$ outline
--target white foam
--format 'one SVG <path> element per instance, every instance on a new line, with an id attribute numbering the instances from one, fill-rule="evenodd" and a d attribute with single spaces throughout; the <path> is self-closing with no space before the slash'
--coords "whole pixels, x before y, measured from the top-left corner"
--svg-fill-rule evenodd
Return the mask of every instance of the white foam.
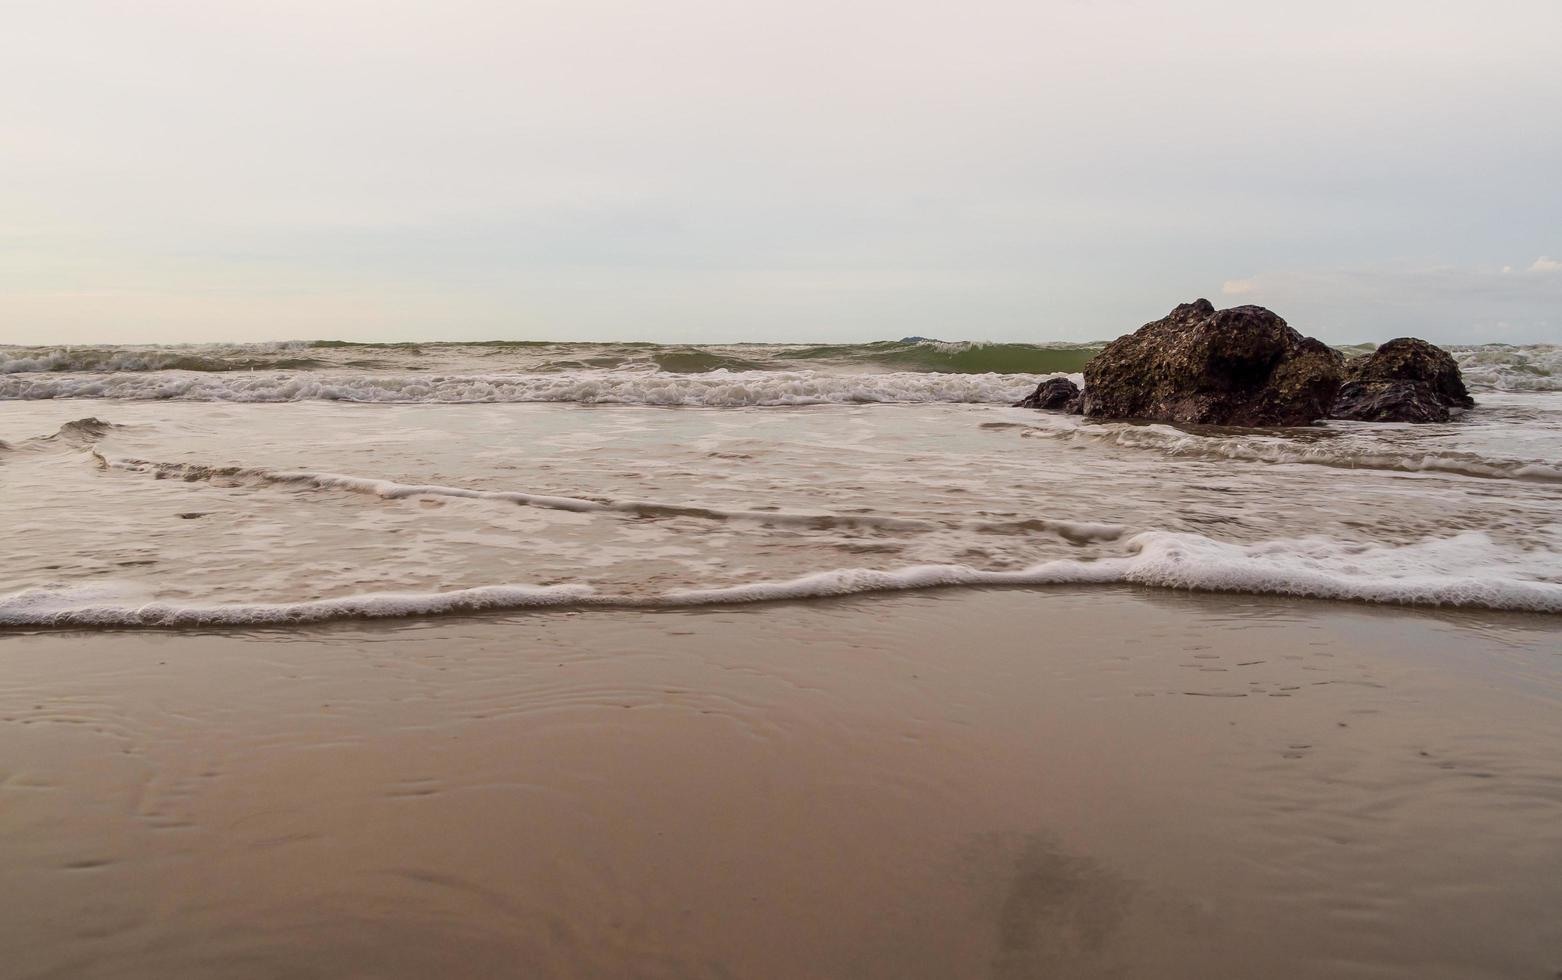
<path id="1" fill-rule="evenodd" d="M 670 593 L 666 598 L 677 603 L 704 604 L 812 598 L 877 591 L 950 586 L 1124 583 L 1182 590 L 1267 594 L 1380 603 L 1562 612 L 1562 582 L 1542 580 L 1538 576 L 1559 573 L 1554 552 L 1515 556 L 1478 531 L 1404 546 L 1342 542 L 1326 538 L 1291 539 L 1248 545 L 1224 543 L 1191 533 L 1145 532 L 1127 540 L 1128 555 L 1087 561 L 1053 560 L 1018 571 L 989 571 L 961 565 L 918 566 L 892 571 L 852 569 L 820 573 L 785 582 L 763 583 Z"/>
<path id="2" fill-rule="evenodd" d="M 1312 440 L 1252 433 L 1231 436 L 1193 434 L 1165 424 L 1084 423 L 1072 418 L 1051 417 L 1025 431 L 1030 436 L 1152 450 L 1171 456 L 1220 459 L 1244 462 L 1317 465 L 1335 468 L 1452 474 L 1480 478 L 1562 482 L 1562 466 L 1550 460 L 1503 458 L 1468 452 L 1411 448 L 1398 449 L 1380 439 L 1386 427 L 1351 423 L 1379 437 L 1375 442 L 1322 438 Z"/>
<path id="3" fill-rule="evenodd" d="M 1128 540 L 1131 557 L 1104 560 L 1120 564 L 1124 582 L 1176 589 L 1240 592 L 1398 604 L 1457 606 L 1562 613 L 1562 567 L 1556 561 L 1559 527 L 1537 531 L 1537 550 L 1523 551 L 1499 544 L 1482 531 L 1402 545 L 1340 541 L 1324 537 L 1278 540 L 1248 545 L 1225 543 L 1191 533 L 1147 532 Z"/>
<path id="4" fill-rule="evenodd" d="M 580 371 L 563 374 L 459 375 L 382 374 L 342 374 L 305 371 L 210 373 L 169 371 L 148 374 L 58 375 L 11 375 L 0 379 L 0 400 L 76 398 L 248 402 L 337 401 L 379 403 L 499 403 L 549 402 L 704 407 L 786 406 L 845 404 L 1012 403 L 1032 391 L 1042 377 L 1025 375 L 916 373 L 836 374 L 813 371 L 718 371 L 697 375 L 659 374 L 619 371 Z"/>
<path id="5" fill-rule="evenodd" d="M 960 586 L 1029 585 L 1105 583 L 1120 581 L 1121 570 L 1108 559 L 1085 562 L 1065 559 L 1047 562 L 1024 570 L 1006 571 L 983 570 L 964 565 L 922 565 L 887 571 L 858 568 L 827 571 L 779 582 L 762 582 L 715 588 L 673 591 L 663 596 L 659 605 L 706 605 L 806 599 L 876 592 Z"/>
<path id="6" fill-rule="evenodd" d="M 120 373 L 179 372 L 186 367 L 206 372 L 261 370 L 274 379 L 278 372 L 290 379 L 304 358 L 320 367 L 360 359 L 368 352 L 384 367 L 414 364 L 461 371 L 476 367 L 474 360 L 501 354 L 514 371 L 558 373 L 559 365 L 569 365 L 569 376 L 594 373 L 581 358 L 613 358 L 621 360 L 615 373 L 644 375 L 657 370 L 656 356 L 696 353 L 786 367 L 786 359 L 799 350 L 818 351 L 822 349 L 782 345 L 732 345 L 691 348 L 558 343 L 531 346 L 481 345 L 372 345 L 362 348 L 315 347 L 305 342 L 78 347 L 20 347 L 0 345 L 0 374 L 66 373 L 99 375 Z M 1476 390 L 1562 391 L 1562 344 L 1524 345 L 1449 345 L 1467 384 Z M 991 348 L 1030 348 L 1038 351 L 1096 349 L 1099 344 L 944 341 L 923 339 L 912 345 L 950 356 Z M 393 394 L 407 380 L 389 376 L 382 393 L 370 394 L 363 385 L 343 385 L 338 377 L 326 379 L 311 397 L 369 401 L 406 400 Z M 35 392 L 27 397 L 93 397 L 94 380 L 77 377 L 50 384 L 0 387 L 0 397 L 25 397 L 11 392 L 26 390 Z M 260 397 L 264 387 L 225 391 L 222 386 L 175 387 L 181 397 L 196 400 L 292 400 L 279 394 L 288 384 L 271 382 L 275 397 Z M 873 363 L 888 352 L 871 345 L 841 345 L 834 371 L 852 364 Z M 169 397 L 149 393 L 166 389 L 160 379 L 143 379 L 143 383 L 113 384 L 114 397 Z M 496 400 L 573 400 L 553 398 L 516 397 Z M 442 400 L 495 400 L 451 397 Z M 812 367 L 826 369 L 823 360 Z M 805 376 L 813 371 L 791 371 Z"/>
<path id="7" fill-rule="evenodd" d="M 0 375 L 25 373 L 74 372 L 108 373 L 165 371 L 186 368 L 209 371 L 241 370 L 256 366 L 287 367 L 298 364 L 275 364 L 279 354 L 291 354 L 295 363 L 308 348 L 307 342 L 287 341 L 238 344 L 184 344 L 149 346 L 127 345 L 56 347 L 0 347 Z"/>
<path id="8" fill-rule="evenodd" d="M 392 500 L 429 496 L 478 500 L 583 513 L 624 513 L 640 516 L 682 516 L 714 520 L 739 520 L 765 524 L 813 527 L 870 527 L 907 530 L 930 530 L 937 526 L 934 522 L 883 515 L 733 509 L 651 501 L 581 498 L 508 490 L 488 490 L 431 484 L 407 484 L 381 479 L 320 472 L 271 470 L 251 467 L 218 467 L 185 463 L 164 463 L 132 458 L 111 458 L 94 449 L 92 455 L 103 467 L 155 474 L 159 479 L 208 480 L 215 478 L 256 480 L 260 482 L 362 493 Z M 1035 527 L 1018 529 L 1044 530 L 1055 524 L 1055 534 L 1085 536 L 1124 531 L 1120 526 L 1038 521 Z"/>
<path id="9" fill-rule="evenodd" d="M 374 593 L 298 602 L 209 604 L 156 601 L 137 603 L 114 601 L 101 589 L 32 589 L 0 598 L 0 626 L 223 626 L 227 627 L 306 623 L 343 619 L 370 619 L 421 616 L 498 609 L 520 609 L 577 604 L 589 600 L 595 592 L 587 586 L 571 585 L 548 586 L 496 585 L 439 593 Z"/>
<path id="10" fill-rule="evenodd" d="M 1544 548 L 1525 552 L 1502 546 L 1480 531 L 1400 546 L 1344 541 L 1320 537 L 1237 544 L 1179 532 L 1143 532 L 1127 540 L 1125 554 L 1088 561 L 1053 560 L 1015 571 L 984 570 L 964 565 L 922 565 L 892 570 L 855 568 L 824 571 L 784 581 L 766 581 L 646 595 L 609 595 L 583 584 L 551 586 L 499 585 L 430 594 L 382 593 L 286 603 L 193 604 L 119 601 L 101 589 L 35 589 L 0 597 L 0 626 L 245 626 L 318 622 L 332 619 L 416 616 L 484 610 L 529 609 L 566 606 L 679 607 L 810 599 L 877 592 L 960 586 L 1025 586 L 1120 583 L 1179 590 L 1246 593 L 1383 603 L 1562 613 L 1562 584 L 1555 558 L 1562 527 L 1543 528 Z"/>
<path id="11" fill-rule="evenodd" d="M 1511 391 L 1562 391 L 1562 345 L 1514 346 L 1495 344 L 1450 348 L 1465 381 L 1472 388 Z"/>

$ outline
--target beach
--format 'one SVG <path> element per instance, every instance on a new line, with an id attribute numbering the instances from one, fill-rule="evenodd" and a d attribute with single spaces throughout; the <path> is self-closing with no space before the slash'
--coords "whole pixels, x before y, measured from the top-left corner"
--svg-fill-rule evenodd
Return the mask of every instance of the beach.
<path id="1" fill-rule="evenodd" d="M 0 388 L 0 679 L 0 936 L 12 977 L 538 976 L 577 977 L 1551 977 L 1562 965 L 1562 508 L 1562 414 L 1548 347 L 1458 351 L 1478 406 L 1451 422 L 1244 429 L 1089 419 L 1010 406 L 1079 349 L 912 342 L 858 347 L 674 349 L 627 345 L 292 345 L 8 353 Z"/>
<path id="2" fill-rule="evenodd" d="M 1353 604 L 1064 587 L 949 591 L 699 610 L 548 612 L 230 632 L 149 630 L 13 634 L 4 639 L 4 941 L 8 976 L 776 976 L 1549 977 L 1562 947 L 1562 726 L 1559 627 L 1546 616 L 1406 612 Z"/>
<path id="3" fill-rule="evenodd" d="M 23 0 L 0 29 L 0 967 L 0 980 L 1562 980 L 1562 193 L 1562 4 L 1131 2 L 238 3 Z"/>

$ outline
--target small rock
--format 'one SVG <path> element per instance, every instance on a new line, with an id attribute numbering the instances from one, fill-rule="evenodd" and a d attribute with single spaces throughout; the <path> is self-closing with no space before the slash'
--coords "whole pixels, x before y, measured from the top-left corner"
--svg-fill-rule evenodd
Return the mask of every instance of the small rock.
<path id="1" fill-rule="evenodd" d="M 1081 393 L 1079 388 L 1071 379 L 1058 377 L 1049 379 L 1040 383 L 1035 391 L 1020 401 L 1015 403 L 1014 407 L 1069 411 L 1069 404 L 1079 402 Z"/>
<path id="2" fill-rule="evenodd" d="M 1447 422 L 1452 414 L 1473 407 L 1474 403 L 1463 382 L 1457 363 L 1446 351 L 1418 338 L 1398 338 L 1384 344 L 1371 354 L 1349 361 L 1346 366 L 1346 380 L 1330 414 L 1332 418 L 1378 422 Z"/>
<path id="3" fill-rule="evenodd" d="M 1331 413 L 1331 418 L 1370 422 L 1399 422 L 1426 423 L 1447 422 L 1450 418 L 1450 409 L 1438 399 L 1430 385 L 1421 382 L 1399 381 L 1348 381 L 1342 386 Z"/>

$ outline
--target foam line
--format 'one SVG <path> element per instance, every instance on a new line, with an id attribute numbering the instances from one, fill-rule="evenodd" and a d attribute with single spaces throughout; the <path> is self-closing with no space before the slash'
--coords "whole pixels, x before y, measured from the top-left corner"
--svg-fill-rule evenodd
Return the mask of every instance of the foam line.
<path id="1" fill-rule="evenodd" d="M 374 593 L 298 602 L 206 604 L 159 601 L 132 603 L 105 601 L 90 594 L 84 599 L 68 590 L 29 590 L 0 598 L 0 626 L 249 626 L 322 622 L 343 619 L 371 619 L 422 616 L 500 609 L 520 609 L 581 604 L 594 594 L 590 587 L 574 585 L 550 586 L 494 585 L 441 593 Z"/>
<path id="2" fill-rule="evenodd" d="M 237 466 L 220 467 L 183 463 L 166 463 L 130 458 L 110 458 L 94 449 L 92 455 L 103 468 L 150 473 L 159 479 L 177 479 L 191 482 L 218 479 L 248 479 L 266 483 L 355 492 L 392 500 L 431 496 L 489 501 L 581 513 L 620 513 L 652 517 L 684 516 L 712 520 L 740 520 L 771 524 L 820 528 L 839 527 L 871 527 L 919 531 L 939 526 L 931 522 L 892 516 L 725 509 L 648 501 L 583 498 L 516 491 L 484 490 L 433 484 L 406 484 L 382 479 L 306 471 L 283 471 Z"/>
<path id="3" fill-rule="evenodd" d="M 1402 451 L 1353 448 L 1344 440 L 1301 441 L 1297 439 L 1250 434 L 1239 436 L 1210 436 L 1191 433 L 1166 425 L 1058 423 L 1049 419 L 1050 424 L 1025 427 L 1023 436 L 1157 451 L 1175 457 L 1213 459 L 1272 464 L 1300 464 L 1340 468 L 1415 473 L 1438 473 L 1478 478 L 1562 482 L 1562 466 L 1550 461 L 1486 457 L 1473 453 L 1445 451 Z"/>
<path id="4" fill-rule="evenodd" d="M 962 524 L 882 515 L 730 509 L 650 501 L 584 498 L 505 490 L 486 490 L 431 484 L 406 484 L 382 479 L 306 471 L 278 471 L 263 468 L 158 462 L 132 458 L 111 458 L 94 449 L 92 455 L 101 467 L 152 474 L 157 479 L 177 479 L 191 482 L 218 479 L 247 479 L 267 483 L 360 493 L 391 500 L 429 496 L 490 501 L 582 513 L 621 513 L 647 517 L 689 517 L 717 521 L 741 521 L 818 529 L 862 527 L 921 532 Z M 1016 534 L 1047 532 L 1077 543 L 1117 540 L 1130 530 L 1126 525 L 1039 518 L 1000 522 L 974 522 L 970 526 L 982 532 Z"/>
<path id="5" fill-rule="evenodd" d="M 373 373 L 345 374 L 321 371 L 196 373 L 164 372 L 81 375 L 27 374 L 0 375 L 0 400 L 100 398 L 254 403 L 259 402 L 334 401 L 373 403 L 508 403 L 549 402 L 700 407 L 797 406 L 829 404 L 1011 403 L 1029 393 L 1043 376 L 989 373 L 977 374 L 910 372 L 839 374 L 810 370 L 772 371 L 715 371 L 698 375 L 621 371 L 583 370 L 549 374 L 444 375 Z"/>
<path id="6" fill-rule="evenodd" d="M 247 626 L 430 615 L 487 610 L 599 606 L 669 608 L 825 598 L 879 592 L 948 587 L 1131 584 L 1175 590 L 1262 594 L 1390 604 L 1480 608 L 1562 614 L 1562 583 L 1542 576 L 1557 574 L 1549 554 L 1529 555 L 1507 551 L 1479 531 L 1397 547 L 1309 537 L 1239 546 L 1188 533 L 1144 532 L 1127 541 L 1127 554 L 1090 561 L 1054 560 L 1016 571 L 983 570 L 963 565 L 922 565 L 893 570 L 831 569 L 787 580 L 679 590 L 652 595 L 604 594 L 584 584 L 548 586 L 494 585 L 441 593 L 381 593 L 287 603 L 182 604 L 166 601 L 126 602 L 100 588 L 35 589 L 0 597 L 0 626 Z"/>

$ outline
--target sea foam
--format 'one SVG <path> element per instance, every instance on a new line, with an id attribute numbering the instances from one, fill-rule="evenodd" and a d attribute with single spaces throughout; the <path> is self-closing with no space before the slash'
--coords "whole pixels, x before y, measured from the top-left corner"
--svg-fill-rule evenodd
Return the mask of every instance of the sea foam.
<path id="1" fill-rule="evenodd" d="M 260 402 L 331 401 L 374 403 L 512 403 L 545 402 L 691 407 L 797 406 L 831 404 L 1013 403 L 1033 389 L 1041 378 L 1027 375 L 896 372 L 873 374 L 837 374 L 815 371 L 717 371 L 697 375 L 611 371 L 578 371 L 565 374 L 484 375 L 356 374 L 263 371 L 224 373 L 166 372 L 89 375 L 15 374 L 0 378 L 0 400 L 91 398 L 255 403 Z"/>
<path id="2" fill-rule="evenodd" d="M 1024 436 L 1156 451 L 1170 456 L 1271 464 L 1301 464 L 1336 468 L 1443 474 L 1481 478 L 1562 482 L 1562 465 L 1553 460 L 1509 458 L 1455 450 L 1398 447 L 1380 438 L 1370 443 L 1341 438 L 1325 438 L 1322 431 L 1296 435 L 1272 435 L 1260 432 L 1209 434 L 1186 431 L 1167 424 L 1117 423 L 1083 423 L 1071 418 L 1049 416 L 1024 429 Z"/>
<path id="3" fill-rule="evenodd" d="M 175 479 L 189 482 L 228 479 L 365 494 L 391 500 L 424 497 L 467 499 L 580 513 L 620 513 L 640 517 L 689 517 L 722 521 L 731 520 L 816 528 L 839 527 L 870 527 L 916 531 L 931 529 L 939 525 L 929 521 L 883 515 L 729 509 L 691 504 L 643 500 L 575 497 L 514 490 L 493 490 L 433 484 L 410 484 L 376 478 L 319 472 L 275 470 L 263 468 L 159 462 L 130 458 L 111 458 L 94 449 L 93 458 L 105 468 L 148 473 L 159 479 Z M 1126 529 L 1119 526 L 1033 521 L 1024 530 L 1054 530 L 1062 536 L 1099 537 Z M 1002 530 L 1002 524 L 985 523 L 981 527 Z"/>
<path id="4" fill-rule="evenodd" d="M 1552 344 L 1521 346 L 1493 344 L 1450 348 L 1467 385 L 1475 389 L 1490 389 L 1506 391 L 1562 391 L 1562 346 Z"/>
<path id="5" fill-rule="evenodd" d="M 1344 541 L 1320 537 L 1236 545 L 1185 532 L 1149 531 L 1126 540 L 1126 554 L 1092 560 L 1056 559 L 1018 570 L 987 570 L 964 565 L 919 565 L 889 570 L 860 568 L 832 569 L 790 579 L 677 590 L 655 594 L 606 594 L 584 584 L 546 586 L 496 585 L 438 593 L 378 593 L 294 602 L 180 603 L 165 600 L 123 601 L 101 587 L 29 590 L 0 597 L 0 626 L 247 626 L 430 615 L 491 610 L 518 610 L 592 606 L 670 608 L 813 599 L 930 588 L 1126 584 L 1174 590 L 1245 593 L 1393 604 L 1562 613 L 1562 584 L 1550 552 L 1515 552 L 1477 531 L 1400 546 Z"/>
<path id="6" fill-rule="evenodd" d="M 1105 342 L 1039 344 L 909 339 L 856 344 L 806 345 L 784 344 L 672 345 L 513 341 L 430 343 L 355 344 L 335 341 L 225 344 L 0 347 L 0 376 L 32 374 L 199 374 L 296 373 L 334 375 L 346 369 L 397 372 L 437 370 L 453 374 L 574 374 L 595 369 L 620 369 L 622 373 L 644 374 L 767 373 L 820 371 L 837 374 L 896 372 L 1044 376 L 1080 371 Z M 1469 386 L 1477 390 L 1520 391 L 1562 391 L 1562 345 L 1448 345 Z M 30 391 L 29 397 L 91 397 L 79 377 L 57 385 L 4 386 L 0 397 L 20 397 L 9 392 Z M 216 400 L 250 400 L 208 385 L 197 385 L 180 397 Z M 114 397 L 159 397 L 160 384 L 120 384 Z M 1370 349 L 1370 344 L 1344 349 L 1355 356 Z M 338 381 L 327 380 L 320 391 L 342 388 Z M 396 400 L 366 397 L 359 391 L 355 400 Z"/>
<path id="7" fill-rule="evenodd" d="M 373 593 L 295 602 L 184 603 L 169 601 L 126 602 L 100 587 L 27 590 L 0 598 L 0 626 L 170 627 L 183 626 L 248 626 L 308 623 L 344 619 L 371 619 L 434 615 L 501 609 L 511 610 L 577 604 L 589 600 L 595 592 L 586 586 L 493 585 L 438 593 Z"/>

